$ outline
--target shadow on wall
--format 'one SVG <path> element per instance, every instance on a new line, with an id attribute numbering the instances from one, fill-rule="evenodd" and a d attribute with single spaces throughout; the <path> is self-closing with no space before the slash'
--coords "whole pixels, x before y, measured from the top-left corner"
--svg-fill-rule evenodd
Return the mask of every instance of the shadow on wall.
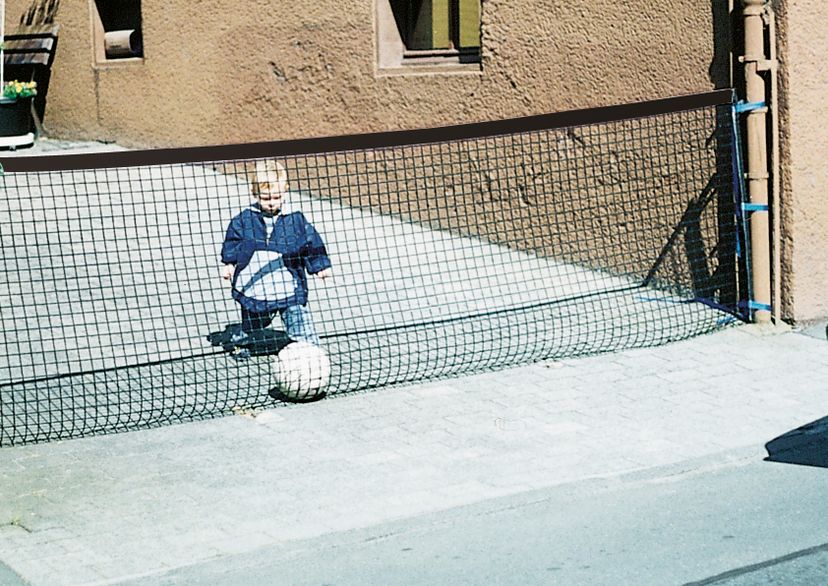
<path id="1" fill-rule="evenodd" d="M 716 118 L 716 128 L 708 138 L 704 148 L 714 151 L 716 159 L 716 170 L 698 194 L 688 202 L 677 225 L 663 244 L 658 256 L 643 281 L 643 285 L 674 290 L 692 296 L 695 300 L 711 302 L 722 308 L 737 312 L 740 299 L 740 283 L 745 282 L 743 263 L 737 263 L 737 241 L 740 237 L 735 219 L 735 214 L 730 147 L 731 126 L 729 108 L 719 108 Z"/>
<path id="2" fill-rule="evenodd" d="M 735 3 L 733 13 L 728 13 L 728 3 L 721 0 L 711 0 L 711 15 L 713 27 L 713 36 L 712 40 L 713 56 L 708 69 L 709 78 L 715 89 L 725 89 L 732 86 L 740 87 L 738 78 L 741 72 L 738 66 L 738 49 L 743 43 L 738 25 L 740 14 L 739 2 Z M 731 82 L 731 69 L 734 74 L 734 78 Z"/>
<path id="3" fill-rule="evenodd" d="M 768 453 L 767 461 L 828 468 L 828 416 L 820 419 L 788 432 L 767 443 L 765 447 Z"/>

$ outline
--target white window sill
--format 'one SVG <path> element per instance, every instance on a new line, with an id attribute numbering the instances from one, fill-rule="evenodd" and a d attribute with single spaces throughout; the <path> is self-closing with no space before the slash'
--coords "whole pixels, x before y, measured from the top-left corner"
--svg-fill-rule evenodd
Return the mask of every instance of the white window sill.
<path id="1" fill-rule="evenodd" d="M 479 54 L 475 52 L 461 52 L 456 50 L 448 49 L 449 50 L 404 51 L 399 63 L 378 68 L 378 75 L 401 75 L 444 74 L 480 74 L 482 69 Z"/>
<path id="2" fill-rule="evenodd" d="M 144 57 L 127 57 L 129 58 L 112 59 L 108 59 L 95 62 L 95 67 L 104 69 L 112 67 L 120 67 L 140 64 L 144 63 Z"/>

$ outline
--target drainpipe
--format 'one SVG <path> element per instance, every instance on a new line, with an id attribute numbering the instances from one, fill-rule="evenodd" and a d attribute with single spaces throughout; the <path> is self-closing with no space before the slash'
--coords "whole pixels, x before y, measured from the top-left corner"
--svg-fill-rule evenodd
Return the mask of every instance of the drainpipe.
<path id="1" fill-rule="evenodd" d="M 768 323 L 771 317 L 770 230 L 768 207 L 768 174 L 766 121 L 767 107 L 753 108 L 746 114 L 747 160 L 746 180 L 750 206 L 749 226 L 750 230 L 752 301 L 754 321 L 758 323 Z M 763 0 L 743 0 L 744 34 L 744 54 L 741 59 L 744 65 L 745 81 L 745 98 L 748 103 L 764 103 L 766 99 L 765 83 L 760 73 L 770 67 L 764 51 L 764 18 L 765 9 Z"/>

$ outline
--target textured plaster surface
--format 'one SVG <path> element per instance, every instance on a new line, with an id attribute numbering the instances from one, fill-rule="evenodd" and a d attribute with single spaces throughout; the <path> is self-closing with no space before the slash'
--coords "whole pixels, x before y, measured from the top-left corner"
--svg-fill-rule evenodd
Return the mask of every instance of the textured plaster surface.
<path id="1" fill-rule="evenodd" d="M 142 0 L 145 59 L 136 63 L 94 64 L 90 2 L 62 3 L 57 19 L 62 27 L 45 116 L 46 129 L 53 136 L 116 141 L 131 148 L 219 144 L 414 128 L 495 119 L 642 100 L 709 90 L 729 85 L 730 24 L 725 2 L 694 0 L 660 3 L 638 0 L 555 2 L 548 0 L 484 0 L 482 16 L 482 64 L 479 72 L 389 76 L 377 71 L 375 25 L 377 0 L 329 0 L 297 6 L 283 1 L 226 4 L 213 0 L 195 4 Z M 828 275 L 828 207 L 824 203 L 828 174 L 822 161 L 828 139 L 817 120 L 824 120 L 828 35 L 823 34 L 825 6 L 815 0 L 796 2 L 775 1 L 779 14 L 781 112 L 782 120 L 783 316 L 799 321 L 828 316 L 828 302 L 822 294 Z M 30 0 L 7 1 L 7 26 L 16 22 Z"/>
<path id="2" fill-rule="evenodd" d="M 720 83 L 727 64 L 720 58 L 727 39 L 709 1 L 683 0 L 668 5 L 646 1 L 574 2 L 485 0 L 482 7 L 483 61 L 481 71 L 468 73 L 392 76 L 377 75 L 374 22 L 376 0 L 325 1 L 301 5 L 284 2 L 223 3 L 213 0 L 194 4 L 143 0 L 142 5 L 145 59 L 139 63 L 95 65 L 88 2 L 63 3 L 58 16 L 62 29 L 45 123 L 52 134 L 76 138 L 115 139 L 129 146 L 181 146 L 317 136 L 433 126 L 627 102 L 708 90 Z M 7 21 L 14 22 L 28 4 L 28 0 L 9 0 Z"/>
<path id="3" fill-rule="evenodd" d="M 798 321 L 810 321 L 828 316 L 828 296 L 825 291 L 828 280 L 828 171 L 824 158 L 828 152 L 828 136 L 822 123 L 828 116 L 828 65 L 828 36 L 824 35 L 828 11 L 824 3 L 807 0 L 799 2 L 787 2 L 783 8 L 782 32 L 785 43 L 782 70 L 785 87 L 785 113 L 788 122 L 783 131 L 783 153 L 785 213 L 784 238 L 787 253 L 785 267 L 788 316 Z"/>

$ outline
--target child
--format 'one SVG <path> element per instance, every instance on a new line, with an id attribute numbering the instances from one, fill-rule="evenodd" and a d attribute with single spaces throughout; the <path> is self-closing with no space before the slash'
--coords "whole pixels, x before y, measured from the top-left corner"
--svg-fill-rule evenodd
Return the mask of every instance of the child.
<path id="1" fill-rule="evenodd" d="M 320 341 L 307 306 L 308 288 L 306 272 L 324 280 L 331 276 L 331 263 L 320 235 L 300 211 L 291 209 L 284 202 L 288 187 L 287 174 L 283 165 L 271 160 L 257 161 L 251 185 L 252 194 L 257 201 L 232 219 L 227 230 L 221 253 L 223 263 L 222 278 L 232 281 L 232 296 L 241 306 L 241 333 L 232 341 L 243 344 L 250 332 L 267 327 L 278 312 L 282 318 L 287 334 L 291 339 L 319 345 Z"/>

